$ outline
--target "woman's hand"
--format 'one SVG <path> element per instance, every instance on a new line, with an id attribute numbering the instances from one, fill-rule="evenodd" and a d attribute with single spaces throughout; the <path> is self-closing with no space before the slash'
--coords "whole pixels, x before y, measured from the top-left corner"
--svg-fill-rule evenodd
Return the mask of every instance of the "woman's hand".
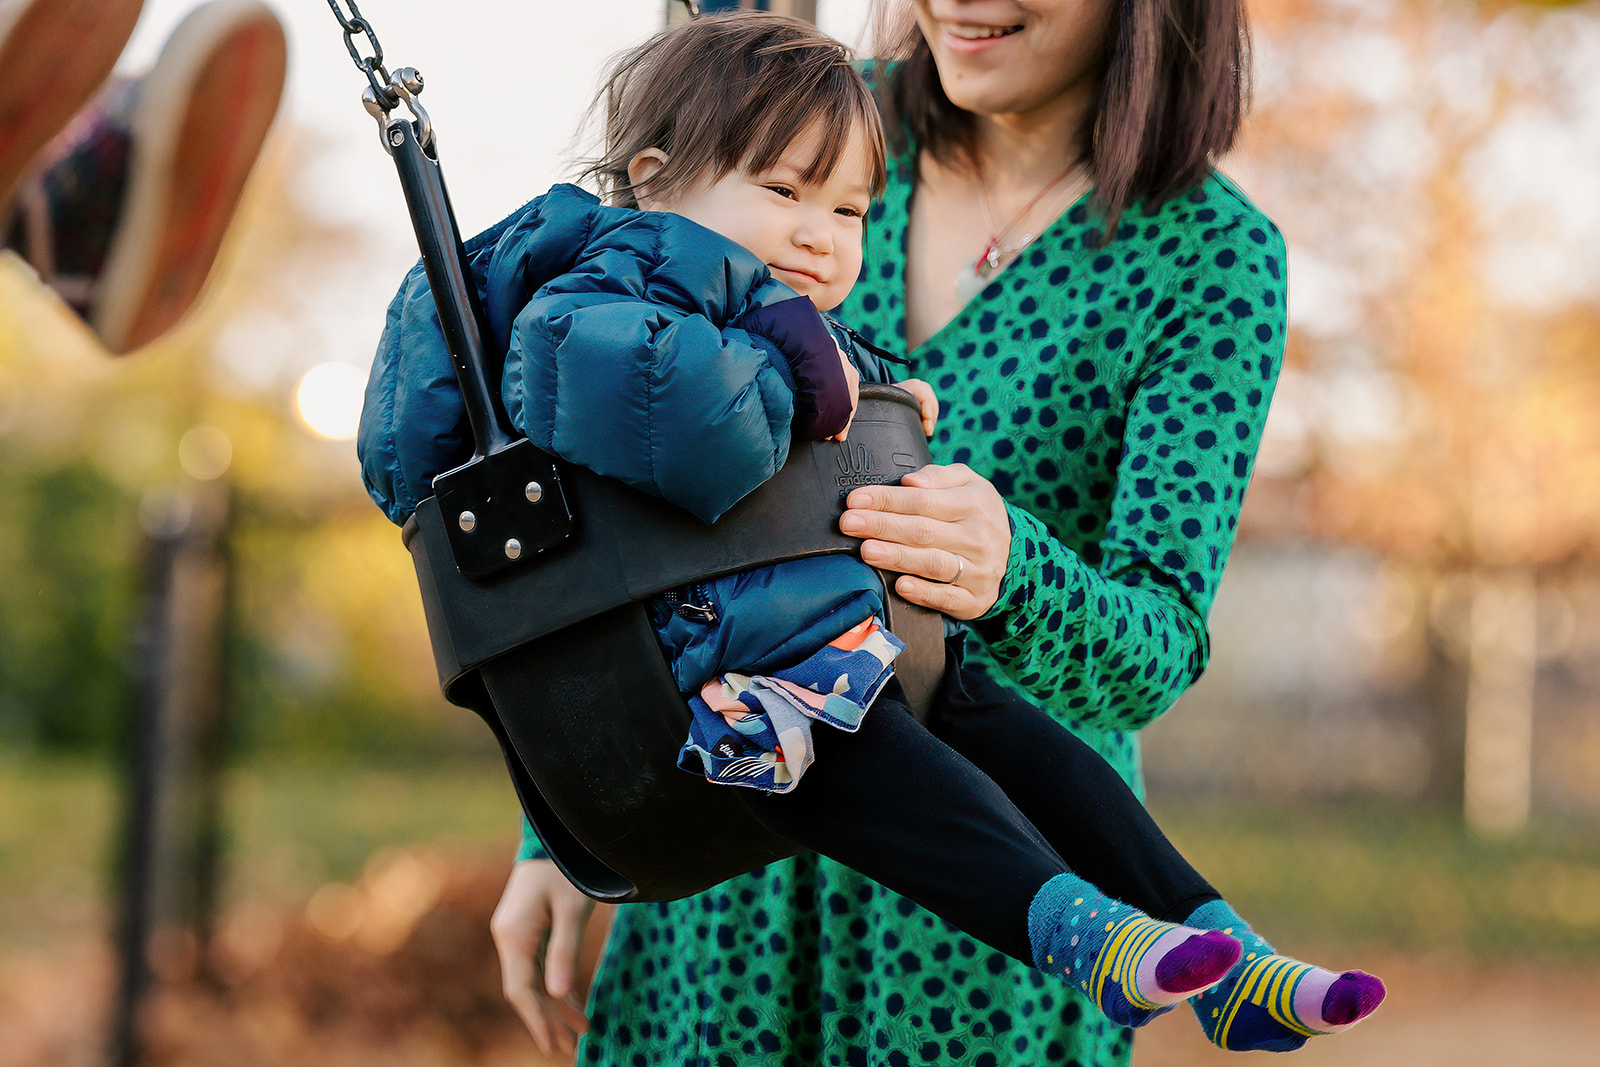
<path id="1" fill-rule="evenodd" d="M 930 465 L 904 477 L 900 486 L 867 486 L 850 492 L 839 526 L 842 533 L 862 539 L 861 558 L 870 565 L 902 574 L 894 586 L 903 598 L 965 621 L 984 615 L 996 602 L 1010 553 L 1011 525 L 1003 500 L 992 484 L 964 465 Z"/>
<path id="2" fill-rule="evenodd" d="M 905 379 L 894 383 L 894 384 L 912 394 L 918 401 L 920 410 L 922 429 L 926 437 L 932 437 L 935 431 L 939 410 L 938 402 L 932 386 L 920 379 Z"/>
<path id="3" fill-rule="evenodd" d="M 580 947 L 595 902 L 574 888 L 550 860 L 524 860 L 515 864 L 489 926 L 500 958 L 504 994 L 530 1032 L 542 1052 L 568 1054 L 574 1050 L 578 1036 L 588 1031 L 588 1020 L 575 990 Z M 541 947 L 545 949 L 542 965 L 537 957 Z"/>

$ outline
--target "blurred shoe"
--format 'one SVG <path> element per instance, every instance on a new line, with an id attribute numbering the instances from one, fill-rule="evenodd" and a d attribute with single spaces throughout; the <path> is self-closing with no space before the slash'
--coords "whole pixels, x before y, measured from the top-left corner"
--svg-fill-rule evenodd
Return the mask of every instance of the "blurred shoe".
<path id="1" fill-rule="evenodd" d="M 46 159 L 18 195 L 19 211 L 10 239 L 48 283 L 84 317 L 110 352 L 123 353 L 148 343 L 176 325 L 198 300 L 279 103 L 286 69 L 286 43 L 282 27 L 271 9 L 256 0 L 214 0 L 195 9 L 178 25 L 148 74 L 112 84 L 47 148 Z"/>
<path id="2" fill-rule="evenodd" d="M 40 149 L 44 147 L 91 98 L 110 74 L 138 18 L 141 0 L 3 0 L 0 4 L 0 124 L 0 206 L 7 205 L 17 185 Z"/>

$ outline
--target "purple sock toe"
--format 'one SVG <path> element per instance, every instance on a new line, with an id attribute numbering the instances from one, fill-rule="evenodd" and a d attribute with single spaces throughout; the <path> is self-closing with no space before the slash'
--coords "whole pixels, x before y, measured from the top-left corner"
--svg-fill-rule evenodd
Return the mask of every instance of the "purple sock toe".
<path id="1" fill-rule="evenodd" d="M 1167 993 L 1186 993 L 1212 985 L 1228 973 L 1238 961 L 1243 950 L 1239 941 L 1219 931 L 1207 931 L 1192 936 L 1165 955 L 1156 966 L 1155 977 L 1157 984 Z"/>
<path id="2" fill-rule="evenodd" d="M 1322 1009 L 1323 1018 L 1330 1024 L 1341 1026 L 1351 1024 L 1364 1018 L 1380 1005 L 1386 994 L 1385 986 L 1380 979 L 1359 971 L 1346 971 L 1330 985 L 1324 999 Z"/>

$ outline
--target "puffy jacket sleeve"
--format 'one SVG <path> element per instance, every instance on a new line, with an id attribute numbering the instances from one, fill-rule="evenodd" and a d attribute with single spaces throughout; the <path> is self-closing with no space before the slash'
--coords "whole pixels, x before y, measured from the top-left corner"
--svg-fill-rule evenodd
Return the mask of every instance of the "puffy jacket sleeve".
<path id="1" fill-rule="evenodd" d="M 502 389 L 509 417 L 536 445 L 563 458 L 666 499 L 709 523 L 776 472 L 786 459 L 796 420 L 797 380 L 813 410 L 827 388 L 811 381 L 830 359 L 843 386 L 831 335 L 813 309 L 815 337 L 781 344 L 772 335 L 811 331 L 793 293 L 770 279 L 762 263 L 737 246 L 676 216 L 646 212 L 601 217 L 572 268 L 539 286 L 511 323 Z M 813 413 L 801 421 L 800 432 L 822 435 Z"/>
<path id="2" fill-rule="evenodd" d="M 413 264 L 389 306 L 368 379 L 356 443 L 363 481 L 372 499 L 395 524 L 403 524 L 422 500 L 432 494 L 433 477 L 464 462 L 472 453 L 470 427 L 452 361 L 422 263 Z M 492 253 L 503 234 L 537 206 L 534 201 L 465 243 L 472 282 L 482 294 Z"/>

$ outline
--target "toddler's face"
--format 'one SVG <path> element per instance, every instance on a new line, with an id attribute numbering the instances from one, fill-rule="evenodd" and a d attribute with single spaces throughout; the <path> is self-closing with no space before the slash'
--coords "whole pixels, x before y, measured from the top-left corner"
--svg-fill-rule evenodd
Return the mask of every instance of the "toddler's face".
<path id="1" fill-rule="evenodd" d="M 800 176 L 819 151 L 821 131 L 816 126 L 789 146 L 780 159 L 766 171 L 735 170 L 714 182 L 697 182 L 678 191 L 665 202 L 641 196 L 642 208 L 676 212 L 744 246 L 768 266 L 773 276 L 813 302 L 820 311 L 829 311 L 843 301 L 856 281 L 861 266 L 864 218 L 871 201 L 867 133 L 855 129 L 831 174 L 817 182 L 803 182 Z"/>

